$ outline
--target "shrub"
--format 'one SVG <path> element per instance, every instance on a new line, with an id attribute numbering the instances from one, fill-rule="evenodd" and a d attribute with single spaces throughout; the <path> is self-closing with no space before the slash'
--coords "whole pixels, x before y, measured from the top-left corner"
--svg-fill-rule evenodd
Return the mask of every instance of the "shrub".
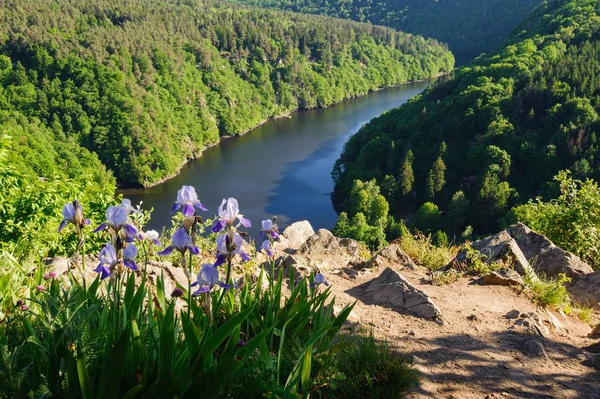
<path id="1" fill-rule="evenodd" d="M 541 277 L 536 279 L 532 273 L 527 273 L 523 276 L 526 288 L 526 291 L 530 296 L 533 302 L 538 305 L 554 308 L 561 308 L 569 305 L 570 301 L 570 298 L 565 286 L 565 283 L 569 282 L 570 278 L 566 277 L 564 274 L 560 274 L 558 279 L 551 279 L 547 280 Z"/>
<path id="2" fill-rule="evenodd" d="M 398 243 L 402 250 L 416 262 L 430 270 L 437 270 L 446 265 L 456 254 L 458 250 L 458 247 L 452 246 L 437 246 L 432 243 L 432 238 L 421 233 L 413 234 L 403 234 Z"/>

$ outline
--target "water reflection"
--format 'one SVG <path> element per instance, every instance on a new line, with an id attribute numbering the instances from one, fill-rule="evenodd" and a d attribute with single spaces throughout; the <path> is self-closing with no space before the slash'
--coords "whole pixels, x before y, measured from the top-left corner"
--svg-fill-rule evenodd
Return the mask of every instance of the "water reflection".
<path id="1" fill-rule="evenodd" d="M 142 201 L 145 209 L 155 208 L 149 227 L 159 230 L 170 222 L 169 213 L 179 188 L 184 184 L 195 187 L 203 204 L 210 209 L 205 216 L 212 217 L 222 199 L 231 196 L 238 199 L 242 213 L 254 223 L 250 233 L 256 236 L 260 228 L 260 220 L 277 215 L 280 226 L 284 227 L 291 221 L 307 219 L 317 228 L 332 228 L 337 217 L 332 207 L 329 195 L 333 188 L 330 172 L 347 139 L 369 120 L 385 111 L 400 105 L 426 88 L 429 82 L 420 82 L 400 87 L 379 91 L 357 99 L 349 100 L 327 109 L 295 113 L 289 118 L 282 118 L 270 121 L 244 136 L 227 139 L 220 144 L 205 151 L 202 157 L 187 164 L 176 177 L 155 187 L 141 190 L 125 190 L 124 194 L 135 204 Z"/>

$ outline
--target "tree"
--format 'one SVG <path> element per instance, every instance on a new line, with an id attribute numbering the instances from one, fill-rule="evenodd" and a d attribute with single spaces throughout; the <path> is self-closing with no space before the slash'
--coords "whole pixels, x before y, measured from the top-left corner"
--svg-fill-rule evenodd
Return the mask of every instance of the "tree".
<path id="1" fill-rule="evenodd" d="M 443 217 L 447 220 L 447 225 L 451 231 L 457 232 L 461 229 L 464 224 L 466 220 L 470 205 L 469 201 L 462 190 L 458 190 L 453 196 L 450 203 L 447 214 Z"/>
<path id="2" fill-rule="evenodd" d="M 418 230 L 423 232 L 434 231 L 438 230 L 440 219 L 441 213 L 437 205 L 431 202 L 426 202 L 418 209 L 415 215 L 414 222 L 414 227 Z"/>
<path id="3" fill-rule="evenodd" d="M 446 166 L 441 156 L 439 156 L 434 163 L 428 175 L 427 182 L 427 194 L 430 199 L 434 198 L 443 188 L 446 182 L 445 177 Z"/>
<path id="4" fill-rule="evenodd" d="M 404 196 L 411 192 L 415 180 L 412 165 L 414 157 L 413 152 L 409 150 L 406 155 L 400 171 L 399 182 L 399 190 L 401 195 Z"/>

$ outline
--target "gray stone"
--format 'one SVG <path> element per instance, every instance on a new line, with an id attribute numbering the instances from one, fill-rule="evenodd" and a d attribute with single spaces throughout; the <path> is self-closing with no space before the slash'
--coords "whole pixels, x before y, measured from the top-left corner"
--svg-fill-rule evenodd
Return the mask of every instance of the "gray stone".
<path id="1" fill-rule="evenodd" d="M 524 342 L 523 347 L 524 351 L 531 357 L 535 357 L 548 359 L 548 357 L 544 347 L 542 343 L 535 339 L 529 339 Z"/>
<path id="2" fill-rule="evenodd" d="M 295 222 L 286 228 L 281 235 L 287 240 L 288 247 L 294 249 L 298 249 L 307 239 L 315 234 L 314 229 L 308 221 L 304 220 L 304 221 Z"/>
<path id="3" fill-rule="evenodd" d="M 484 262 L 489 264 L 493 263 L 497 263 L 501 264 L 507 268 L 512 268 L 521 276 L 528 274 L 533 278 L 537 278 L 531 266 L 515 241 L 505 230 L 497 234 L 474 242 L 470 246 L 481 253 Z M 468 267 L 469 263 L 465 250 L 459 252 L 456 257 L 446 268 L 452 268 L 462 270 Z"/>
<path id="4" fill-rule="evenodd" d="M 593 354 L 590 360 L 592 365 L 595 369 L 600 370 L 600 354 Z"/>
<path id="5" fill-rule="evenodd" d="M 521 312 L 520 311 L 515 309 L 508 312 L 505 316 L 506 319 L 514 319 L 518 318 L 521 314 Z"/>
<path id="6" fill-rule="evenodd" d="M 600 270 L 583 276 L 575 280 L 566 287 L 572 299 L 577 303 L 584 306 L 590 306 L 600 311 Z"/>
<path id="7" fill-rule="evenodd" d="M 409 256 L 396 244 L 392 243 L 375 254 L 369 261 L 366 266 L 371 268 L 390 267 L 398 268 L 398 266 L 412 270 L 416 270 L 417 266 Z"/>
<path id="8" fill-rule="evenodd" d="M 325 229 L 319 229 L 317 233 L 309 237 L 298 249 L 298 254 L 305 255 L 317 255 L 338 254 L 342 252 L 341 248 L 336 237 L 332 233 Z"/>
<path id="9" fill-rule="evenodd" d="M 398 273 L 390 268 L 386 268 L 381 275 L 372 281 L 366 289 L 366 294 L 370 297 L 371 303 L 389 307 L 395 310 L 408 313 L 417 317 L 442 322 L 441 312 L 428 295 L 422 291 L 413 286 Z"/>
<path id="10" fill-rule="evenodd" d="M 508 286 L 521 287 L 525 284 L 522 278 L 518 273 L 511 269 L 503 268 L 496 271 L 490 273 L 486 275 L 479 279 L 479 283 L 483 285 L 495 285 Z"/>
<path id="11" fill-rule="evenodd" d="M 592 273 L 593 269 L 586 263 L 582 261 L 579 257 L 560 248 L 555 245 L 546 237 L 533 231 L 522 223 L 518 223 L 510 227 L 506 231 L 517 243 L 525 257 L 531 263 L 538 274 L 543 273 L 546 277 L 553 278 L 557 278 L 562 273 L 569 277 L 573 278 Z"/>
<path id="12" fill-rule="evenodd" d="M 600 324 L 599 324 L 595 326 L 588 336 L 590 338 L 595 339 L 600 338 Z"/>
<path id="13" fill-rule="evenodd" d="M 70 268 L 71 264 L 71 260 L 65 257 L 55 257 L 48 266 L 48 272 L 53 272 L 58 276 L 63 275 L 61 274 L 66 274 Z"/>

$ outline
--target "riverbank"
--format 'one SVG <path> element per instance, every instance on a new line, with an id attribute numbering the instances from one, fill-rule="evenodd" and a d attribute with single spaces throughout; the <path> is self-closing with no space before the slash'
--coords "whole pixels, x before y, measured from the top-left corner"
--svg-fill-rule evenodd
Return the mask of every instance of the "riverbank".
<path id="1" fill-rule="evenodd" d="M 449 74 L 447 73 L 439 73 L 432 77 L 424 79 L 413 80 L 390 86 L 381 87 L 369 90 L 365 93 L 351 96 L 325 107 L 303 108 L 294 110 L 261 120 L 258 124 L 234 135 L 221 136 L 217 142 L 206 145 L 191 157 L 184 160 L 177 168 L 175 172 L 154 182 L 146 184 L 141 184 L 125 182 L 117 182 L 117 194 L 127 194 L 158 186 L 178 176 L 183 168 L 192 161 L 199 159 L 203 155 L 205 151 L 213 147 L 222 143 L 227 140 L 240 137 L 250 133 L 268 122 L 284 118 L 289 118 L 294 114 L 301 112 L 320 110 L 327 109 L 347 101 L 364 97 L 372 93 L 379 92 L 383 90 L 388 90 L 405 86 L 412 84 L 432 81 Z"/>

